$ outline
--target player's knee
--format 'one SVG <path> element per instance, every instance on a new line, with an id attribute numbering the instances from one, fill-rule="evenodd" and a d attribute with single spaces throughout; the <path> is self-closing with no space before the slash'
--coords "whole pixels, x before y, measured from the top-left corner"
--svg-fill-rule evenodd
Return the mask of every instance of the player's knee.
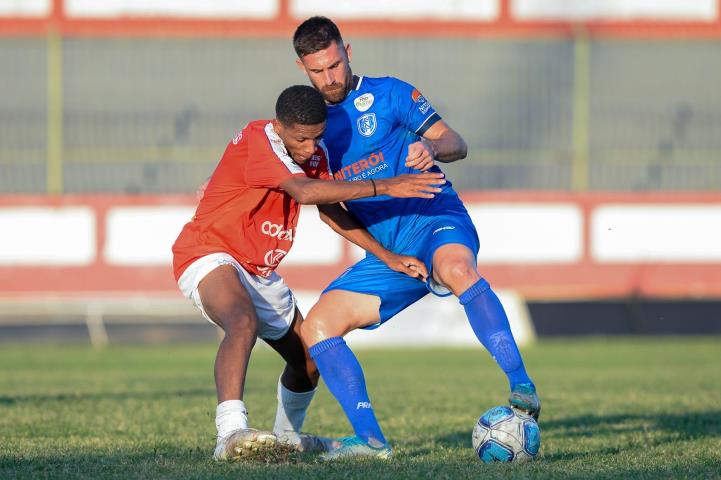
<path id="1" fill-rule="evenodd" d="M 475 266 L 461 259 L 457 260 L 453 259 L 440 266 L 437 269 L 441 282 L 453 289 L 459 289 L 472 284 L 481 278 Z"/>
<path id="2" fill-rule="evenodd" d="M 213 303 L 213 306 L 206 307 L 206 311 L 214 321 L 220 325 L 227 335 L 246 334 L 250 333 L 255 334 L 257 331 L 257 321 L 254 313 L 240 303 L 232 301 L 222 302 Z"/>
<path id="3" fill-rule="evenodd" d="M 328 309 L 319 302 L 311 310 L 301 326 L 301 337 L 306 345 L 311 346 L 318 342 L 336 335 L 329 320 Z"/>
<path id="4" fill-rule="evenodd" d="M 303 341 L 306 345 L 311 346 L 326 338 L 322 322 L 318 320 L 313 316 L 308 316 L 300 327 L 300 334 Z"/>

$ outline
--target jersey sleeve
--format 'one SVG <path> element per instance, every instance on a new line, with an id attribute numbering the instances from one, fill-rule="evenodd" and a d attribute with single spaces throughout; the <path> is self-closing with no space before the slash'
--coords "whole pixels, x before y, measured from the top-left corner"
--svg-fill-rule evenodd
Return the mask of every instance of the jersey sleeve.
<path id="1" fill-rule="evenodd" d="M 251 187 L 274 188 L 279 188 L 280 183 L 295 175 L 306 175 L 303 169 L 288 155 L 279 138 L 260 132 L 249 139 L 248 154 L 245 170 L 246 184 Z"/>
<path id="2" fill-rule="evenodd" d="M 421 94 L 419 90 L 407 83 L 397 79 L 393 79 L 393 102 L 398 120 L 410 131 L 420 136 L 422 136 L 433 124 L 442 119 L 432 106 L 430 102 Z"/>

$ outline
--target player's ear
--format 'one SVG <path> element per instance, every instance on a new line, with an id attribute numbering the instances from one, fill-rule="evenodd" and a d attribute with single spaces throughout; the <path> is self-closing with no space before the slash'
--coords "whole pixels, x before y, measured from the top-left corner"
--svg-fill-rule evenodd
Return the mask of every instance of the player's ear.
<path id="1" fill-rule="evenodd" d="M 295 62 L 296 62 L 296 64 L 301 71 L 307 74 L 306 69 L 301 59 L 299 58 L 297 58 Z"/>
<path id="2" fill-rule="evenodd" d="M 284 127 L 282 123 L 277 119 L 274 119 L 270 122 L 272 122 L 273 129 L 276 134 L 280 135 L 283 133 Z"/>
<path id="3" fill-rule="evenodd" d="M 352 55 L 352 50 L 350 42 L 345 45 L 345 49 L 347 56 L 348 62 L 350 63 Z"/>

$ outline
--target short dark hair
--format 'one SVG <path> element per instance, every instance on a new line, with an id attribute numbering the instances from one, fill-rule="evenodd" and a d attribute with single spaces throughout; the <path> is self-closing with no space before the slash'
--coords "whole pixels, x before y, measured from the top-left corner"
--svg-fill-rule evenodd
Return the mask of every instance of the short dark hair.
<path id="1" fill-rule="evenodd" d="M 293 37 L 293 44 L 295 51 L 299 58 L 328 48 L 332 42 L 337 42 L 341 47 L 344 43 L 337 25 L 327 17 L 319 16 L 315 16 L 306 20 L 297 27 Z"/>
<path id="2" fill-rule="evenodd" d="M 286 126 L 291 126 L 296 124 L 305 125 L 316 125 L 325 122 L 327 118 L 327 111 L 325 102 L 322 96 L 315 88 L 304 85 L 295 85 L 285 89 L 278 97 L 275 108 L 277 119 Z"/>

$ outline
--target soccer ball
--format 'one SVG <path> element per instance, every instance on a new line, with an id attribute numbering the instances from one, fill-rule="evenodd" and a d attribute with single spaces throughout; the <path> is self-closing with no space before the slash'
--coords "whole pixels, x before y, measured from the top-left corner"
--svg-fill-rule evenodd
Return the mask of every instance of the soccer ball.
<path id="1" fill-rule="evenodd" d="M 496 462 L 524 462 L 532 460 L 538 453 L 540 446 L 540 432 L 537 422 L 530 416 L 508 406 L 498 406 L 490 409 L 481 415 L 473 430 L 472 437 L 472 444 L 479 458 L 485 463 Z"/>

